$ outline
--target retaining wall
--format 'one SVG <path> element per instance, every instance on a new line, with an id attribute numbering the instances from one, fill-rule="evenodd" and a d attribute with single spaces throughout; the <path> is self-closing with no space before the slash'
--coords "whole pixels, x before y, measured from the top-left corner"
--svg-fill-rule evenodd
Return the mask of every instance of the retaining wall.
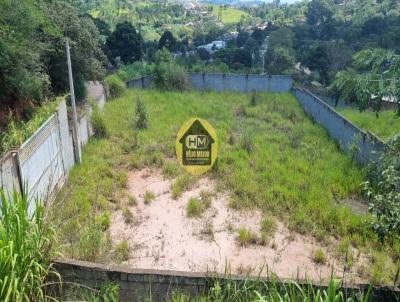
<path id="1" fill-rule="evenodd" d="M 103 285 L 107 283 L 112 282 L 119 285 L 120 302 L 131 301 L 145 301 L 151 297 L 151 301 L 166 301 L 166 299 L 173 291 L 184 292 L 192 297 L 210 288 L 217 278 L 222 284 L 228 276 L 204 273 L 200 273 L 169 271 L 141 269 L 127 269 L 119 267 L 102 265 L 101 264 L 65 259 L 57 259 L 54 264 L 55 269 L 59 272 L 65 285 L 61 289 L 57 289 L 60 297 L 68 290 L 68 284 L 75 283 L 95 289 L 99 289 Z M 371 295 L 373 301 L 396 301 L 396 297 L 399 298 L 399 292 L 386 287 L 373 287 Z M 362 283 L 351 287 L 345 287 L 348 294 L 367 290 L 370 286 Z M 243 282 L 245 279 L 235 276 L 229 276 L 229 280 L 238 283 Z M 315 284 L 314 288 L 326 288 L 325 284 Z M 271 282 L 266 278 L 261 280 L 265 282 Z M 288 283 L 288 280 L 282 280 L 281 283 Z M 299 281 L 299 284 L 309 284 L 304 282 Z"/>
<path id="2" fill-rule="evenodd" d="M 335 111 L 332 107 L 306 89 L 298 88 L 293 88 L 293 93 L 304 109 L 312 118 L 316 122 L 324 127 L 327 131 L 330 137 L 336 140 L 342 149 L 356 159 L 358 163 L 363 165 L 377 161 L 385 146 L 384 142 L 374 135 L 359 128 L 339 113 Z"/>
<path id="3" fill-rule="evenodd" d="M 196 90 L 225 91 L 252 92 L 250 91 L 265 92 L 289 92 L 292 86 L 293 81 L 290 76 L 278 75 L 268 75 L 246 74 L 228 74 L 206 73 L 188 73 L 188 80 L 190 87 Z M 144 77 L 133 79 L 126 82 L 128 88 L 146 88 L 150 87 L 151 81 L 151 76 L 144 76 Z"/>

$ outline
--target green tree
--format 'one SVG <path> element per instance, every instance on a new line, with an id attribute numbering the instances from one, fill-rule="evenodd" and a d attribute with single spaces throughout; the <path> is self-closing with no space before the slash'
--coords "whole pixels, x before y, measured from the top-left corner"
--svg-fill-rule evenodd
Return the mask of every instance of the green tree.
<path id="1" fill-rule="evenodd" d="M 175 51 L 177 46 L 177 42 L 171 31 L 168 31 L 168 30 L 163 33 L 159 40 L 158 47 L 160 49 L 166 48 L 170 51 Z"/>
<path id="2" fill-rule="evenodd" d="M 127 22 L 116 24 L 116 28 L 107 39 L 106 43 L 107 51 L 107 55 L 110 60 L 115 62 L 116 57 L 120 57 L 123 63 L 127 64 L 141 59 L 143 55 L 142 44 L 143 43 L 141 35 L 137 32 L 135 28 L 131 23 Z"/>
<path id="3" fill-rule="evenodd" d="M 104 68 L 105 62 L 105 57 L 101 47 L 99 32 L 92 20 L 87 17 L 80 17 L 74 7 L 63 1 L 52 1 L 47 4 L 43 12 L 50 23 L 54 26 L 55 30 L 45 37 L 48 47 L 42 57 L 50 78 L 53 92 L 57 94 L 64 93 L 70 88 L 68 82 L 65 49 L 65 42 L 67 38 L 70 42 L 71 52 L 71 58 L 76 89 L 76 95 L 78 99 L 83 99 L 84 95 L 84 80 L 100 80 L 104 78 L 105 72 Z"/>
<path id="4" fill-rule="evenodd" d="M 14 107 L 19 101 L 26 99 L 37 101 L 41 100 L 49 87 L 49 78 L 45 71 L 44 66 L 41 60 L 41 56 L 46 45 L 42 41 L 39 27 L 42 31 L 47 31 L 46 23 L 40 11 L 40 6 L 28 1 L 0 1 L 0 106 Z"/>

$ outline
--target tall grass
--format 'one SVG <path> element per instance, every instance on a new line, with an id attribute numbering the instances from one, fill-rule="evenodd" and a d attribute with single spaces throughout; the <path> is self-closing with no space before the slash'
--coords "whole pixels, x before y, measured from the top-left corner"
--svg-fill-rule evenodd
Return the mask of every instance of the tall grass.
<path id="1" fill-rule="evenodd" d="M 299 301 L 306 302 L 366 302 L 371 300 L 371 293 L 370 289 L 364 292 L 355 292 L 349 293 L 341 288 L 339 282 L 331 279 L 327 287 L 323 288 L 318 288 L 310 284 L 299 284 L 293 281 L 286 284 L 274 278 L 268 282 L 260 280 L 247 280 L 240 282 L 228 279 L 226 280 L 214 280 L 211 289 L 196 296 L 191 296 L 184 293 L 174 292 L 169 299 L 169 302 L 204 301 L 208 301 L 221 302 L 225 301 L 248 302 L 274 302 L 278 301 L 287 302 L 295 302 Z"/>
<path id="2" fill-rule="evenodd" d="M 0 301 L 43 301 L 47 299 L 45 288 L 45 283 L 49 274 L 55 274 L 50 263 L 50 250 L 51 244 L 54 238 L 54 229 L 43 222 L 44 208 L 38 201 L 32 217 L 28 216 L 28 202 L 26 198 L 15 192 L 8 197 L 1 189 L 0 194 L 1 203 L 0 209 Z"/>
<path id="3" fill-rule="evenodd" d="M 400 134 L 400 119 L 395 117 L 395 110 L 385 110 L 381 111 L 378 115 L 374 112 L 370 111 L 362 112 L 355 108 L 337 108 L 336 110 L 342 114 L 359 127 L 367 131 L 369 131 L 375 134 L 383 140 L 386 141 L 397 134 Z"/>

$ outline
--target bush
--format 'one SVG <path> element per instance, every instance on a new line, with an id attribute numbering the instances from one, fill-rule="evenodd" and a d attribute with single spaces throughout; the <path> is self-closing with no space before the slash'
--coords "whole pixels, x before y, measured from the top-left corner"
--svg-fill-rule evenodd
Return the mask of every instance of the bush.
<path id="1" fill-rule="evenodd" d="M 107 138 L 108 136 L 108 131 L 105 123 L 104 116 L 100 111 L 97 106 L 98 105 L 94 105 L 93 108 L 91 116 L 91 123 L 95 138 Z"/>
<path id="2" fill-rule="evenodd" d="M 371 173 L 370 180 L 364 183 L 364 190 L 370 201 L 369 209 L 376 217 L 372 224 L 372 227 L 383 243 L 386 236 L 400 234 L 400 156 L 400 135 L 397 135 L 388 142 L 379 162 L 379 166 L 376 167 L 374 173 Z"/>
<path id="3" fill-rule="evenodd" d="M 122 95 L 126 89 L 126 86 L 124 82 L 116 75 L 111 75 L 106 78 L 106 82 L 109 88 L 110 94 L 111 97 L 114 98 L 118 97 Z"/>
<path id="4" fill-rule="evenodd" d="M 188 84 L 187 75 L 185 69 L 181 66 L 174 63 L 169 53 L 166 49 L 156 52 L 156 64 L 153 75 L 153 83 L 156 88 L 163 90 L 178 90 L 182 91 L 188 89 Z"/>
<path id="5" fill-rule="evenodd" d="M 40 202 L 36 200 L 36 207 L 32 214 L 28 216 L 28 201 L 26 197 L 15 192 L 9 197 L 0 189 L 0 288 L 0 301 L 42 301 L 46 300 L 46 295 L 43 287 L 49 274 L 55 274 L 51 267 L 50 262 L 51 255 L 49 251 L 51 250 L 51 244 L 54 239 L 54 229 L 47 224 L 43 222 L 44 208 Z"/>

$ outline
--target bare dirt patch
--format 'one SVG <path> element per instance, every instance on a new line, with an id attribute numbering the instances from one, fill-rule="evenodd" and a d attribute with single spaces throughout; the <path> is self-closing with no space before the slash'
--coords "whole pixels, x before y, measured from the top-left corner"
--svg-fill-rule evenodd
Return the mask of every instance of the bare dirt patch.
<path id="1" fill-rule="evenodd" d="M 240 246 L 237 241 L 238 229 L 244 227 L 256 234 L 260 234 L 260 223 L 262 219 L 262 213 L 256 210 L 248 211 L 238 211 L 228 207 L 228 195 L 219 193 L 212 198 L 211 206 L 198 218 L 189 218 L 186 214 L 186 205 L 190 198 L 199 196 L 201 191 L 208 191 L 213 190 L 214 185 L 208 178 L 201 178 L 192 189 L 186 192 L 177 200 L 172 199 L 170 191 L 171 181 L 163 178 L 159 169 L 145 169 L 138 171 L 130 172 L 128 179 L 128 190 L 138 201 L 137 205 L 129 207 L 135 218 L 136 224 L 126 224 L 121 211 L 114 212 L 110 229 L 112 240 L 114 245 L 123 240 L 127 240 L 130 247 L 130 259 L 122 264 L 130 267 L 154 269 L 162 269 L 197 272 L 227 272 L 235 274 L 266 275 L 272 271 L 282 278 L 310 278 L 314 280 L 328 280 L 333 266 L 338 278 L 342 276 L 342 265 L 333 256 L 334 244 L 329 246 L 323 246 L 310 236 L 305 236 L 292 232 L 281 222 L 277 221 L 277 230 L 267 244 Z M 313 260 L 314 251 L 321 249 L 326 257 L 325 264 L 316 264 Z M 356 273 L 358 265 L 353 265 L 352 272 L 346 273 L 348 281 L 359 282 L 362 278 Z M 145 204 L 143 200 L 146 192 L 153 192 L 155 197 L 150 203 Z"/>

